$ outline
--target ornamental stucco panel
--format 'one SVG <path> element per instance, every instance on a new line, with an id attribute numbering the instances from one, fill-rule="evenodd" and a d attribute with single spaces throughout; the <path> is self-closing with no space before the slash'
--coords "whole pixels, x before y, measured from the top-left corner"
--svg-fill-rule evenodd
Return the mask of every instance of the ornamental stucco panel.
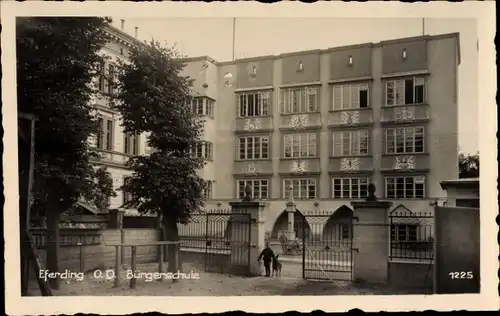
<path id="1" fill-rule="evenodd" d="M 359 158 L 343 158 L 341 161 L 340 170 L 343 171 L 358 171 L 360 168 L 360 162 Z"/>
<path id="2" fill-rule="evenodd" d="M 394 165 L 394 169 L 399 170 L 414 169 L 415 167 L 415 157 L 413 156 L 397 156 L 395 159 Z"/>
<path id="3" fill-rule="evenodd" d="M 295 173 L 302 173 L 307 172 L 309 168 L 308 163 L 308 162 L 303 160 L 299 160 L 297 161 L 293 161 L 291 171 Z"/>

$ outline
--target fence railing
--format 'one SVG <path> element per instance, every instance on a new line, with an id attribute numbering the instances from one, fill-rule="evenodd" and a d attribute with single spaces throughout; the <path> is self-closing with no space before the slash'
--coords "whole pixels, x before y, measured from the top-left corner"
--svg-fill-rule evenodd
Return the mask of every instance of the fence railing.
<path id="1" fill-rule="evenodd" d="M 214 210 L 208 210 L 203 212 L 192 214 L 189 222 L 183 225 L 179 225 L 179 237 L 181 249 L 189 248 L 194 249 L 227 250 L 230 240 L 230 232 L 228 227 L 232 213 L 231 209 L 216 209 Z"/>
<path id="2" fill-rule="evenodd" d="M 434 258 L 434 217 L 432 213 L 416 213 L 408 211 L 404 211 L 390 214 L 390 259 L 397 259 L 417 261 L 432 261 Z"/>

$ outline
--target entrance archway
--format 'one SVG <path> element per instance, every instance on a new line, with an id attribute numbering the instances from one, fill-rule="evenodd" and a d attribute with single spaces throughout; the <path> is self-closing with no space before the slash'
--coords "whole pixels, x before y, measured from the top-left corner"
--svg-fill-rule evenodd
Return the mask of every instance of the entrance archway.
<path id="1" fill-rule="evenodd" d="M 305 231 L 306 236 L 310 233 L 310 226 L 305 217 L 298 209 L 294 213 L 294 228 L 295 234 L 299 239 L 303 239 L 303 234 Z M 285 209 L 278 217 L 276 220 L 271 233 L 271 240 L 278 240 L 279 234 L 282 231 L 288 231 L 288 213 Z"/>
<path id="2" fill-rule="evenodd" d="M 340 243 L 343 241 L 350 241 L 352 238 L 352 228 L 353 212 L 348 206 L 343 205 L 334 212 L 328 219 L 323 229 L 322 236 L 322 241 L 329 241 L 333 243 Z"/>

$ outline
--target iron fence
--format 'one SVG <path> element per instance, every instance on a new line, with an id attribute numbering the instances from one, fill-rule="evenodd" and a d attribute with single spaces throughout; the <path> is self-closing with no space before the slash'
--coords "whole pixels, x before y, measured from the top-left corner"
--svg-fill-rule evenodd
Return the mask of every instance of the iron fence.
<path id="1" fill-rule="evenodd" d="M 424 212 L 418 213 L 406 211 L 391 213 L 390 218 L 390 259 L 426 261 L 432 261 L 434 257 L 434 218 L 433 214 Z"/>
<path id="2" fill-rule="evenodd" d="M 179 226 L 179 239 L 181 242 L 181 249 L 201 249 L 205 250 L 208 248 L 214 250 L 226 250 L 227 248 L 226 243 L 230 240 L 229 232 L 230 228 L 228 224 L 231 214 L 231 209 L 222 209 L 220 210 L 210 210 L 203 212 L 192 214 L 190 220 L 185 224 Z"/>
<path id="3" fill-rule="evenodd" d="M 188 223 L 179 226 L 179 236 L 182 251 L 196 251 L 204 253 L 205 271 L 209 272 L 234 273 L 241 273 L 245 274 L 249 272 L 250 250 L 250 214 L 245 212 L 237 213 L 229 209 L 224 210 L 218 209 L 192 214 Z"/>

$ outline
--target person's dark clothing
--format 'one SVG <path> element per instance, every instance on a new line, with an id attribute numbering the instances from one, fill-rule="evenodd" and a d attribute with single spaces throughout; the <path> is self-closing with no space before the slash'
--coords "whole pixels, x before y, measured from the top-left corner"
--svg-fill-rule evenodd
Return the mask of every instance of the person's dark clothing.
<path id="1" fill-rule="evenodd" d="M 270 277 L 270 271 L 271 273 L 270 268 L 271 262 L 269 261 L 264 261 L 264 265 L 265 269 L 266 277 Z"/>
<path id="2" fill-rule="evenodd" d="M 274 260 L 275 256 L 275 255 L 271 248 L 267 247 L 263 249 L 258 258 L 258 260 L 263 259 L 266 275 L 268 278 L 270 275 L 270 265 L 273 258 Z"/>

